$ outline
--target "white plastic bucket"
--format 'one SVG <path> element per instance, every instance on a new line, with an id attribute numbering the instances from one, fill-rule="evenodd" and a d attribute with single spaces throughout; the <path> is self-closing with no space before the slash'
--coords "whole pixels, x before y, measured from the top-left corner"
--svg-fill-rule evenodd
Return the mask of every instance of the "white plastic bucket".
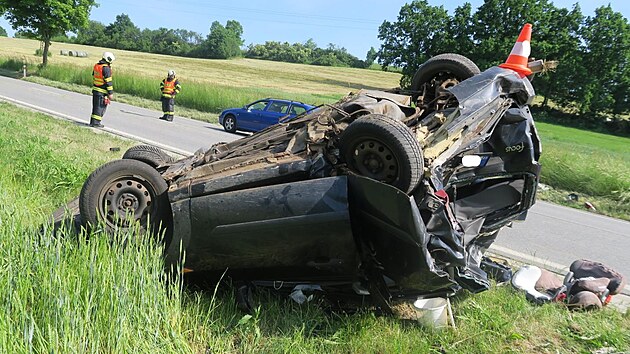
<path id="1" fill-rule="evenodd" d="M 423 325 L 429 327 L 443 327 L 448 325 L 448 316 L 447 305 L 448 303 L 446 298 L 429 298 L 425 299 L 417 299 L 413 304 L 416 309 L 417 315 L 417 320 Z"/>

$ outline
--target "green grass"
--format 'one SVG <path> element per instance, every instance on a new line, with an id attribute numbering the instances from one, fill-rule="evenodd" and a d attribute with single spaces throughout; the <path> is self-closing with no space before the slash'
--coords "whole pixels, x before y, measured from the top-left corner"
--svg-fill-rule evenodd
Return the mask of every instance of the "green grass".
<path id="1" fill-rule="evenodd" d="M 566 201 L 565 196 L 571 192 L 577 193 L 582 197 L 580 201 L 589 201 L 595 205 L 600 213 L 630 220 L 630 138 L 620 137 L 544 123 L 537 123 L 543 146 L 541 182 L 550 186 L 559 191 L 541 193 L 542 197 L 571 206 L 582 207 L 583 203 L 574 203 Z"/>
<path id="2" fill-rule="evenodd" d="M 338 101 L 341 96 L 313 94 L 297 94 L 269 88 L 244 88 L 219 85 L 212 85 L 191 80 L 182 82 L 182 92 L 177 98 L 177 105 L 204 112 L 218 113 L 225 108 L 240 107 L 247 103 L 266 97 L 272 97 L 296 100 L 316 105 Z M 116 93 L 122 93 L 146 99 L 152 99 L 158 101 L 160 97 L 159 84 L 160 80 L 137 75 L 120 70 L 114 72 L 114 88 Z M 56 65 L 52 64 L 35 71 L 35 75 L 54 81 L 75 84 L 86 87 L 92 87 L 91 77 L 85 74 L 85 70 L 68 65 Z"/>
<path id="3" fill-rule="evenodd" d="M 113 51 L 117 58 L 114 64 L 114 86 L 117 91 L 151 99 L 159 99 L 158 90 L 159 84 L 168 69 L 175 69 L 182 83 L 183 89 L 178 101 L 180 105 L 206 112 L 217 112 L 224 108 L 239 107 L 254 100 L 266 97 L 273 97 L 291 99 L 313 104 L 333 102 L 349 92 L 362 88 L 390 88 L 398 85 L 401 74 L 383 71 L 349 68 L 326 67 L 248 59 L 220 60 L 196 59 L 94 47 L 63 43 L 53 43 L 52 51 L 58 53 L 59 48 L 85 51 L 91 55 L 87 58 L 70 57 L 56 54 L 49 61 L 49 67 L 40 73 L 45 77 L 64 82 L 90 85 L 92 67 L 104 50 Z M 19 68 L 26 62 L 30 72 L 36 72 L 42 58 L 32 55 L 39 46 L 39 41 L 0 37 L 0 46 L 4 49 L 0 54 L 0 62 L 11 60 L 19 64 Z"/>
<path id="4" fill-rule="evenodd" d="M 0 102 L 0 187 L 0 353 L 126 352 L 135 353 L 251 353 L 255 352 L 276 353 L 424 353 L 437 352 L 460 353 L 544 352 L 555 353 L 591 352 L 603 348 L 612 348 L 618 352 L 630 350 L 630 315 L 623 315 L 611 309 L 589 313 L 570 312 L 558 305 L 533 306 L 511 287 L 499 287 L 477 295 L 463 294 L 453 302 L 457 328 L 437 331 L 420 327 L 416 323 L 375 316 L 369 309 L 353 315 L 330 314 L 315 303 L 300 306 L 283 297 L 263 291 L 255 293 L 254 300 L 260 307 L 251 317 L 237 310 L 231 288 L 200 290 L 177 287 L 178 282 L 165 283 L 160 248 L 149 239 L 141 238 L 123 248 L 102 233 L 52 238 L 49 228 L 40 234 L 39 226 L 55 208 L 77 195 L 85 177 L 101 163 L 118 157 L 132 142 Z M 110 152 L 109 147 L 120 147 L 122 151 Z"/>

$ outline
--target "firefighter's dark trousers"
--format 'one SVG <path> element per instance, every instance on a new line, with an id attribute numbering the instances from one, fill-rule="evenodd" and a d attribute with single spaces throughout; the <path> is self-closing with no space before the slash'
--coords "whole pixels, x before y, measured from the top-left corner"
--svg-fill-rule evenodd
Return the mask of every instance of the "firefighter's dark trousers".
<path id="1" fill-rule="evenodd" d="M 96 91 L 92 91 L 93 97 L 92 107 L 91 122 L 95 120 L 99 122 L 101 121 L 105 113 L 107 106 L 105 102 L 106 94 Z"/>
<path id="2" fill-rule="evenodd" d="M 161 98 L 163 114 L 163 119 L 171 121 L 173 120 L 174 113 L 174 109 L 175 101 L 174 97 L 166 97 L 162 96 Z"/>

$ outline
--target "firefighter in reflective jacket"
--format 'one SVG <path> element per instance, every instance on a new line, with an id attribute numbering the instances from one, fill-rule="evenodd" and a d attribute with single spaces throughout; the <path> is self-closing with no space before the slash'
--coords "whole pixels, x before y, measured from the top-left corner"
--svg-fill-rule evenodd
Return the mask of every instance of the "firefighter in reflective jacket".
<path id="1" fill-rule="evenodd" d="M 161 81 L 160 88 L 162 94 L 161 98 L 162 104 L 163 115 L 160 119 L 168 121 L 173 121 L 174 112 L 175 96 L 181 91 L 181 86 L 175 75 L 176 75 L 174 70 L 169 70 L 165 79 Z"/>
<path id="2" fill-rule="evenodd" d="M 101 121 L 108 105 L 113 96 L 112 70 L 110 65 L 115 59 L 114 55 L 110 52 L 104 52 L 102 58 L 98 63 L 94 65 L 93 72 L 93 86 L 92 91 L 93 97 L 92 112 L 90 122 L 90 126 L 99 128 L 104 126 Z"/>

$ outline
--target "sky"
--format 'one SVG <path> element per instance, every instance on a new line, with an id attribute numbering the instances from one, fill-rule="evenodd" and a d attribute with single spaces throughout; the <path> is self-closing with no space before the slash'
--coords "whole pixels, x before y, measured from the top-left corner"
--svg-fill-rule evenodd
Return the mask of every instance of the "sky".
<path id="1" fill-rule="evenodd" d="M 90 18 L 106 25 L 113 22 L 117 14 L 126 13 L 140 29 L 156 29 L 160 27 L 185 29 L 201 33 L 205 38 L 212 22 L 218 21 L 224 25 L 227 20 L 237 20 L 243 27 L 245 45 L 276 41 L 294 43 L 298 42 L 302 43 L 312 38 L 320 47 L 325 47 L 330 43 L 346 48 L 349 52 L 363 60 L 370 47 L 379 48 L 380 42 L 377 37 L 379 25 L 385 20 L 392 22 L 396 20 L 400 8 L 409 1 L 399 0 L 277 0 L 264 1 L 238 0 L 110 0 L 97 0 L 100 5 L 92 10 Z M 610 4 L 614 11 L 620 12 L 630 20 L 630 0 L 554 0 L 555 6 L 569 8 L 577 2 L 586 16 L 593 16 L 595 8 Z M 429 0 L 429 4 L 435 6 L 443 5 L 451 15 L 455 8 L 467 2 L 463 0 Z M 14 32 L 4 18 L 0 18 L 0 25 L 12 36 Z M 469 0 L 474 9 L 482 4 L 484 0 Z"/>

